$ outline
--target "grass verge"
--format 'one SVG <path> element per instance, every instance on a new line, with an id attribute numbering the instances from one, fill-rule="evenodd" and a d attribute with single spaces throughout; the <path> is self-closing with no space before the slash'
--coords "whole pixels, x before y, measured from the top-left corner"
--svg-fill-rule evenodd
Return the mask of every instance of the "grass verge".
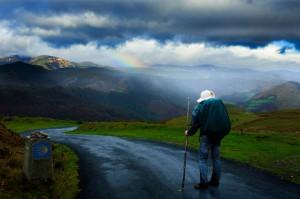
<path id="1" fill-rule="evenodd" d="M 4 117 L 1 122 L 9 129 L 13 131 L 18 133 L 21 132 L 35 130 L 35 129 L 50 128 L 60 127 L 73 126 L 80 124 L 81 122 L 53 119 L 49 118 L 37 117 L 18 117 L 14 116 L 16 117 Z"/>

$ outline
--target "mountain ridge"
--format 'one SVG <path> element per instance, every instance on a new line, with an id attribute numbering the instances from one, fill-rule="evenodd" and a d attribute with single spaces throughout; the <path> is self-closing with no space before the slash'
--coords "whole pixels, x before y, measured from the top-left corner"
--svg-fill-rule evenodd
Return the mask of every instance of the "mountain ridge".
<path id="1" fill-rule="evenodd" d="M 69 111 L 80 104 L 91 108 L 84 109 L 87 116 L 89 111 L 93 112 L 91 107 L 92 103 L 97 104 L 97 110 L 100 112 L 106 108 L 97 102 L 102 100 L 109 108 L 118 107 L 123 113 L 121 118 L 115 114 L 116 118 L 132 119 L 126 116 L 126 112 L 131 114 L 135 118 L 140 120 L 149 119 L 157 120 L 175 116 L 181 112 L 185 106 L 187 96 L 193 99 L 199 96 L 200 90 L 209 89 L 214 90 L 218 97 L 222 98 L 226 101 L 232 102 L 247 108 L 252 111 L 265 111 L 286 108 L 286 105 L 282 105 L 286 99 L 276 103 L 276 98 L 271 94 L 265 97 L 262 93 L 266 90 L 286 82 L 286 80 L 279 77 L 280 73 L 273 74 L 247 69 L 234 70 L 229 68 L 224 68 L 212 65 L 202 65 L 186 67 L 159 66 L 139 69 L 132 68 L 104 67 L 95 66 L 83 67 L 80 64 L 75 67 L 71 66 L 72 62 L 61 60 L 63 65 L 61 67 L 53 65 L 50 67 L 41 66 L 43 61 L 51 64 L 51 59 L 58 60 L 50 56 L 39 56 L 35 60 L 36 65 L 19 61 L 15 63 L 16 59 L 32 60 L 32 58 L 17 56 L 12 56 L 6 60 L 14 63 L 5 64 L 0 66 L 0 91 L 8 94 L 12 97 L 17 96 L 5 89 L 9 88 L 16 93 L 22 94 L 22 88 L 27 92 L 25 96 L 34 95 L 26 99 L 34 100 L 35 94 L 45 101 L 36 101 L 39 103 L 51 103 L 50 99 L 46 98 L 48 92 L 53 92 L 57 94 L 52 96 L 54 99 L 59 98 L 65 100 L 63 109 L 57 111 Z M 107 119 L 114 118 L 114 115 L 103 117 L 96 114 L 91 117 L 85 117 L 88 119 L 106 118 Z M 74 97 L 74 104 L 70 106 L 66 103 L 70 97 Z M 18 113 L 15 109 L 5 109 L 7 114 Z M 298 107 L 297 102 L 293 102 L 289 108 Z M 45 106 L 48 110 L 56 108 L 51 106 Z M 18 101 L 20 109 L 25 110 Z M 7 106 L 14 106 L 14 104 L 8 103 Z M 74 96 L 70 93 L 73 88 Z M 80 118 L 78 113 L 76 119 Z M 258 93 L 263 96 L 259 97 Z M 297 75 L 293 77 L 297 79 Z M 56 88 L 60 88 L 59 92 Z M 36 114 L 43 113 L 41 111 Z M 60 119 L 63 119 L 59 114 Z"/>
<path id="2" fill-rule="evenodd" d="M 13 55 L 9 56 L 0 58 L 0 65 L 13 64 L 11 63 L 22 62 L 29 64 L 36 65 L 43 67 L 44 69 L 51 70 L 56 70 L 65 68 L 86 67 L 99 67 L 101 66 L 92 62 L 82 62 L 78 63 L 70 61 L 66 59 L 59 57 L 47 55 L 41 55 L 32 57 L 28 56 L 16 55 Z"/>
<path id="3" fill-rule="evenodd" d="M 170 91 L 162 92 L 153 87 L 151 82 L 144 78 L 109 68 L 100 68 L 96 67 L 84 68 L 64 68 L 57 70 L 48 70 L 42 67 L 20 62 L 16 62 L 0 66 L 0 113 L 7 116 L 17 115 L 20 116 L 39 116 L 56 118 L 61 119 L 86 120 L 141 120 L 163 120 L 177 116 L 183 113 L 182 107 L 177 103 L 178 99 L 174 97 Z"/>
<path id="4" fill-rule="evenodd" d="M 287 81 L 287 82 L 280 84 L 262 91 L 258 93 L 251 98 L 248 103 L 248 109 L 254 111 L 273 111 L 287 109 L 296 109 L 300 108 L 300 83 L 292 81 Z"/>

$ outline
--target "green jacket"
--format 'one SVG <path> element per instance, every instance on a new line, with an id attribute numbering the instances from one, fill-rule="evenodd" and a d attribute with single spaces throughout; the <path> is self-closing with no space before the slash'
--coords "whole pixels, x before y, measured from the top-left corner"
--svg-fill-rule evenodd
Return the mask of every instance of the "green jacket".
<path id="1" fill-rule="evenodd" d="M 191 126 L 188 132 L 189 135 L 194 135 L 200 127 L 200 136 L 206 135 L 207 136 L 211 138 L 213 142 L 219 143 L 224 136 L 228 134 L 231 128 L 231 124 L 229 116 L 226 108 L 224 104 L 221 99 L 214 98 L 210 98 L 212 99 L 205 100 L 198 104 L 197 104 L 192 113 L 192 117 Z"/>

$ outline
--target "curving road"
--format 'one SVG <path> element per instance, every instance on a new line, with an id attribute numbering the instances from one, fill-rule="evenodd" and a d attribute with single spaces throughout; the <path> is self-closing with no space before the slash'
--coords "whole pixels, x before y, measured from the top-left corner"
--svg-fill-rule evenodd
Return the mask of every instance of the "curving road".
<path id="1" fill-rule="evenodd" d="M 221 183 L 218 189 L 211 187 L 207 190 L 203 191 L 197 191 L 193 189 L 192 185 L 198 181 L 199 173 L 197 163 L 197 154 L 193 152 L 188 154 L 188 160 L 186 182 L 186 188 L 184 192 L 179 191 L 182 175 L 183 153 L 183 149 L 172 145 L 162 144 L 151 142 L 133 140 L 107 136 L 83 135 L 68 135 L 63 133 L 75 129 L 73 128 L 64 128 L 62 129 L 47 129 L 42 131 L 48 134 L 52 140 L 69 145 L 79 156 L 80 162 L 81 191 L 79 197 L 83 199 L 98 199 L 102 198 L 117 199 L 134 199 L 139 198 L 144 199 L 169 198 L 175 199 L 175 198 L 227 199 L 300 199 L 300 186 L 285 182 L 259 171 L 223 160 L 223 174 Z"/>

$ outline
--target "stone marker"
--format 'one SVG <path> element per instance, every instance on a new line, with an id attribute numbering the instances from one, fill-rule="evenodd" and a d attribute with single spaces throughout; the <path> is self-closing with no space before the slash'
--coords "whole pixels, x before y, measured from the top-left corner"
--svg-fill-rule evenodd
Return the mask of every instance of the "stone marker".
<path id="1" fill-rule="evenodd" d="M 35 132 L 28 136 L 26 137 L 25 144 L 25 153 L 23 170 L 25 175 L 28 180 L 52 180 L 53 178 L 53 167 L 52 152 L 52 148 L 50 140 L 47 134 L 44 134 L 40 132 Z"/>

